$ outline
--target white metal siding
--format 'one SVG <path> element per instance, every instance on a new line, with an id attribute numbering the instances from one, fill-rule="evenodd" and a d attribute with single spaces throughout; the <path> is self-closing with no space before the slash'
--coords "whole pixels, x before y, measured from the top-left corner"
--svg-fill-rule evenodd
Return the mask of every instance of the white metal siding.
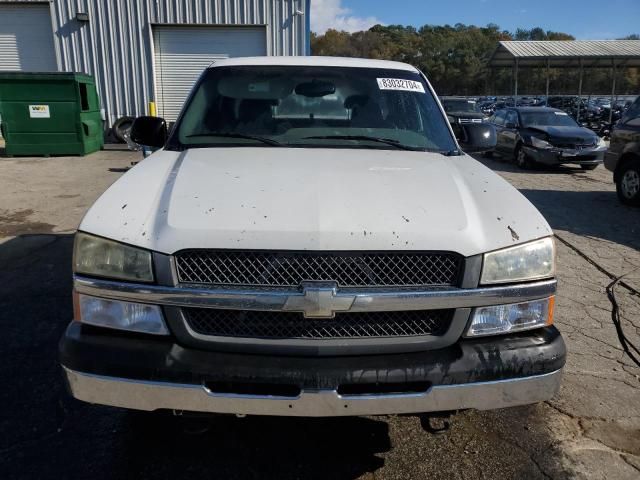
<path id="1" fill-rule="evenodd" d="M 223 27 L 211 26 L 207 27 L 195 26 L 184 27 L 178 26 L 153 26 L 154 37 L 155 83 L 156 100 L 158 104 L 158 114 L 169 121 L 175 121 L 184 102 L 196 80 L 205 68 L 217 59 L 241 56 L 256 56 L 267 55 L 265 27 Z"/>
<path id="2" fill-rule="evenodd" d="M 34 5 L 0 4 L 0 71 L 57 71 L 57 65 L 49 4 Z"/>
<path id="3" fill-rule="evenodd" d="M 102 107 L 106 110 L 108 128 L 118 118 L 125 115 L 136 116 L 146 114 L 148 102 L 156 99 L 154 91 L 152 29 L 154 25 L 175 24 L 232 26 L 237 25 L 264 25 L 266 32 L 266 55 L 305 55 L 308 41 L 308 0 L 51 0 L 50 5 L 55 43 L 61 71 L 76 71 L 95 75 Z M 19 7 L 24 8 L 38 3 L 45 8 L 43 0 L 19 0 Z M 79 22 L 74 18 L 78 12 L 89 13 L 89 22 Z M 0 0 L 0 7 L 10 3 L 16 4 L 16 0 Z"/>

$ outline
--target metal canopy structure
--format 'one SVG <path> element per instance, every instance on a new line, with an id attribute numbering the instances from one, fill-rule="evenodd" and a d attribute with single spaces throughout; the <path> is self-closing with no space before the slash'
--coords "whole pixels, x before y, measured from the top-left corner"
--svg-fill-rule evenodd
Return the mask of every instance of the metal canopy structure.
<path id="1" fill-rule="evenodd" d="M 629 40 L 563 41 L 500 41 L 489 61 L 490 68 L 513 68 L 514 74 L 514 96 L 517 101 L 518 93 L 518 68 L 546 68 L 546 96 L 549 97 L 549 68 L 576 68 L 580 69 L 578 96 L 582 95 L 583 72 L 584 68 L 611 68 L 612 84 L 611 102 L 614 103 L 617 68 L 640 67 L 640 40 Z M 578 103 L 577 121 L 580 121 L 580 107 Z M 613 110 L 610 110 L 610 122 Z"/>
<path id="2" fill-rule="evenodd" d="M 582 62 L 584 67 L 611 67 L 613 63 L 630 67 L 640 67 L 640 40 L 604 40 L 600 41 L 500 41 L 489 62 L 491 67 L 512 67 L 517 60 L 520 67 L 544 67 L 549 66 L 553 68 L 578 68 Z"/>

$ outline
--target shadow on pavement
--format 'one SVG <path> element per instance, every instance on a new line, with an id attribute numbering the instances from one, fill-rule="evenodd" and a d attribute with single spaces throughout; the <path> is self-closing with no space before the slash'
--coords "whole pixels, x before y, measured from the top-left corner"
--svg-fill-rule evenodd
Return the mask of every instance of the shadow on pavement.
<path id="1" fill-rule="evenodd" d="M 74 401 L 66 392 L 57 360 L 57 343 L 72 315 L 71 274 L 72 235 L 40 234 L 19 236 L 0 244 L 0 326 L 3 337 L 0 343 L 0 400 L 3 414 L 0 418 L 0 479 L 112 479 L 137 478 L 172 479 L 291 478 L 354 479 L 374 472 L 382 478 L 436 478 L 473 478 L 483 471 L 492 478 L 544 478 L 537 463 L 544 460 L 545 468 L 553 470 L 553 440 L 547 435 L 546 410 L 542 405 L 491 412 L 464 412 L 446 435 L 436 436 L 423 433 L 416 419 L 398 418 L 358 418 L 308 419 L 265 417 L 214 417 L 209 430 L 200 434 L 187 433 L 188 420 L 165 415 L 136 413 Z"/>
<path id="2" fill-rule="evenodd" d="M 66 393 L 57 359 L 57 343 L 72 316 L 71 275 L 72 235 L 39 234 L 19 236 L 0 244 L 0 326 L 2 333 L 0 375 L 0 396 L 3 413 L 0 421 L 2 461 L 0 465 L 0 479 L 82 478 L 103 479 L 138 477 L 145 478 L 299 478 L 312 476 L 318 478 L 354 478 L 382 467 L 384 460 L 375 455 L 391 449 L 387 422 L 361 418 L 327 420 L 217 417 L 212 420 L 210 432 L 198 435 L 184 433 L 185 419 L 149 414 L 139 414 L 85 404 L 71 399 Z"/>
<path id="3" fill-rule="evenodd" d="M 626 206 L 619 202 L 615 192 L 609 191 L 578 191 L 521 189 L 520 192 L 526 197 L 537 207 L 547 220 L 553 229 L 565 230 L 577 235 L 598 238 L 635 248 L 640 250 L 640 209 Z"/>
<path id="4" fill-rule="evenodd" d="M 567 190 L 549 190 L 549 184 L 539 178 L 526 184 L 540 188 L 519 188 L 520 192 L 530 200 L 543 215 L 554 230 L 564 230 L 580 236 L 593 237 L 623 245 L 640 250 L 640 209 L 622 205 L 618 199 L 612 184 L 603 183 L 601 176 L 595 177 L 589 172 L 574 166 L 565 166 L 553 167 L 537 166 L 531 170 L 523 170 L 512 163 L 505 161 L 499 157 L 489 159 L 479 157 L 476 159 L 495 172 L 508 173 L 517 173 L 527 176 L 531 174 L 564 175 L 569 177 L 569 182 L 575 182 L 584 185 L 582 190 L 578 188 Z M 602 165 L 597 169 L 604 169 Z"/>

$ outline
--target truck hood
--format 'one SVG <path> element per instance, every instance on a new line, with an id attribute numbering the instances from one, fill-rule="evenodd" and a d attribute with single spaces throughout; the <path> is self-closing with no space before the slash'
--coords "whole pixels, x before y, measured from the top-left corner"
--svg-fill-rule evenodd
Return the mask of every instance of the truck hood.
<path id="1" fill-rule="evenodd" d="M 135 166 L 108 189 L 91 208 L 79 227 L 83 231 L 168 254 L 187 248 L 309 250 L 436 250 L 453 251 L 469 256 L 550 235 L 552 231 L 540 213 L 510 184 L 467 155 L 448 157 L 437 153 L 409 152 L 396 150 L 285 148 L 200 148 L 183 152 L 159 151 Z"/>

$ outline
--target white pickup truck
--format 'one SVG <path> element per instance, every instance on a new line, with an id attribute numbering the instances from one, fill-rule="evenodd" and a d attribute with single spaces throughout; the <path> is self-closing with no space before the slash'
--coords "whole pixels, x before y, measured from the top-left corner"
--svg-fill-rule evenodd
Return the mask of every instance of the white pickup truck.
<path id="1" fill-rule="evenodd" d="M 162 118 L 139 117 L 131 130 L 134 141 L 159 149 L 113 184 L 89 210 L 78 229 L 74 254 L 74 317 L 60 343 L 60 359 L 72 396 L 87 402 L 148 411 L 161 410 L 258 415 L 327 416 L 439 412 L 471 408 L 490 409 L 548 400 L 558 390 L 566 349 L 553 320 L 555 281 L 555 249 L 550 227 L 537 210 L 512 186 L 464 152 L 481 151 L 495 146 L 495 130 L 486 123 L 466 125 L 456 140 L 438 99 L 424 75 L 410 65 L 394 62 L 333 58 L 230 58 L 215 63 L 201 75 L 170 134 Z"/>

